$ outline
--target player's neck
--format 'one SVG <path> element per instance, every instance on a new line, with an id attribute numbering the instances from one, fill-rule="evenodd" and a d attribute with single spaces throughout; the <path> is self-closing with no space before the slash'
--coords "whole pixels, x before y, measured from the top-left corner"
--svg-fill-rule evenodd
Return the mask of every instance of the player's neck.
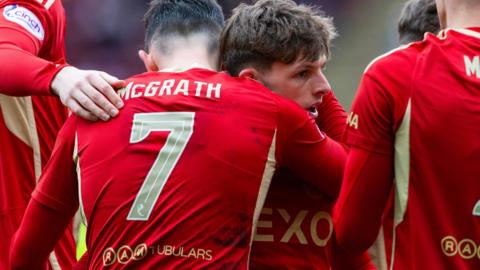
<path id="1" fill-rule="evenodd" d="M 447 28 L 457 28 L 480 27 L 480 17 L 477 15 L 480 14 L 480 5 L 472 6 L 462 5 L 458 6 L 450 9 L 447 13 L 446 20 L 447 20 L 446 24 Z"/>
<path id="2" fill-rule="evenodd" d="M 216 71 L 215 65 L 208 56 L 206 52 L 202 52 L 195 49 L 188 50 L 176 50 L 167 56 L 162 56 L 157 62 L 156 60 L 159 70 L 177 68 L 189 67 L 193 65 L 199 66 L 211 69 Z"/>

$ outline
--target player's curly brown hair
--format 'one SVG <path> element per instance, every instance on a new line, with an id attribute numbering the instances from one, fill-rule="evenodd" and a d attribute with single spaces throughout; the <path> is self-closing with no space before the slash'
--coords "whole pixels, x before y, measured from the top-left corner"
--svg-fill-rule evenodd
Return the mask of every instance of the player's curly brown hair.
<path id="1" fill-rule="evenodd" d="M 327 17 L 317 8 L 297 4 L 293 1 L 287 0 L 261 0 L 252 5 L 241 4 L 233 10 L 232 16 L 228 19 L 220 37 L 220 49 L 219 64 L 234 77 L 248 64 L 258 69 L 268 70 L 273 63 L 278 61 L 288 64 L 300 58 L 315 61 L 322 55 L 329 57 L 330 53 L 330 43 L 336 34 L 331 18 Z"/>

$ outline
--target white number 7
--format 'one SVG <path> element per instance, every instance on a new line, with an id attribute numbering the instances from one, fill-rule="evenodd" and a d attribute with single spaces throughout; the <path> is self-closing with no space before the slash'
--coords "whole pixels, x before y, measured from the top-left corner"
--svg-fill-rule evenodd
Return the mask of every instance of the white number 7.
<path id="1" fill-rule="evenodd" d="M 159 153 L 147 175 L 136 197 L 128 215 L 126 220 L 134 220 L 147 221 L 154 206 L 173 169 L 178 161 L 188 142 L 193 132 L 193 127 L 195 112 L 162 112 L 160 113 L 139 113 L 134 115 L 132 130 L 130 139 L 130 143 L 137 143 L 143 141 L 151 132 L 158 131 L 170 131 L 166 141 Z"/>
<path id="2" fill-rule="evenodd" d="M 476 216 L 480 216 L 480 200 L 479 200 L 474 207 L 473 211 L 473 215 Z"/>

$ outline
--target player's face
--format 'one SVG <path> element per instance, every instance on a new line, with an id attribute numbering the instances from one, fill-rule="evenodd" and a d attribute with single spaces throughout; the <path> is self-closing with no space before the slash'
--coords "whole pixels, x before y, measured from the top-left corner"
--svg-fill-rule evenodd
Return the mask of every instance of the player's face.
<path id="1" fill-rule="evenodd" d="M 276 92 L 282 96 L 292 100 L 312 113 L 312 116 L 316 117 L 317 113 L 315 107 L 321 102 L 323 97 L 331 88 L 322 70 L 325 66 L 327 60 L 325 56 L 321 56 L 317 61 L 299 60 L 289 64 L 278 62 L 274 62 L 274 63 L 269 71 L 260 72 L 257 79 L 274 92 Z"/>

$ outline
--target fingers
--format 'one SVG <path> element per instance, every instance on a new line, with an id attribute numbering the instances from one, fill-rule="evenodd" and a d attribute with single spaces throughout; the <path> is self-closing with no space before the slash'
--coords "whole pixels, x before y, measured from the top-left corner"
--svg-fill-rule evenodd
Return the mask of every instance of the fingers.
<path id="1" fill-rule="evenodd" d="M 95 115 L 87 111 L 78 104 L 76 100 L 72 99 L 69 99 L 69 100 L 65 105 L 76 115 L 82 118 L 92 121 L 97 121 L 98 119 Z"/>
<path id="2" fill-rule="evenodd" d="M 109 101 L 113 104 L 119 109 L 123 107 L 123 102 L 114 90 L 113 88 L 117 89 L 121 88 L 125 86 L 125 81 L 119 79 L 104 72 L 99 72 L 100 76 L 105 80 L 109 87 L 109 89 L 104 88 L 106 89 L 102 93 L 107 97 Z"/>
<path id="3" fill-rule="evenodd" d="M 92 70 L 82 70 L 72 67 L 65 67 L 58 73 L 52 82 L 51 87 L 53 92 L 59 96 L 63 104 L 70 108 L 71 111 L 83 118 L 94 121 L 99 118 L 106 121 L 115 116 L 119 113 L 119 109 L 123 107 L 123 102 L 117 94 L 114 88 L 119 88 L 124 86 L 125 82 L 104 72 Z"/>
<path id="4" fill-rule="evenodd" d="M 123 80 L 121 80 L 116 77 L 109 74 L 105 72 L 99 72 L 100 76 L 109 84 L 116 89 L 117 89 L 121 88 L 125 86 L 125 81 Z"/>
<path id="5" fill-rule="evenodd" d="M 112 87 L 102 76 L 98 75 L 99 76 L 91 76 L 89 79 L 90 84 L 85 84 L 82 89 L 85 94 L 104 112 L 108 114 L 109 116 L 114 117 L 118 114 L 118 109 L 123 107 L 123 102 Z M 94 112 L 97 116 L 103 119 L 102 117 Z"/>
<path id="6" fill-rule="evenodd" d="M 101 102 L 97 101 L 104 99 L 106 103 L 108 103 L 104 97 L 89 85 L 87 84 L 82 87 L 82 91 L 78 91 L 74 92 L 72 98 L 85 110 L 96 117 L 102 119 L 103 121 L 107 121 L 110 119 L 110 115 L 106 113 L 103 109 L 96 105 Z M 114 108 L 111 104 L 109 105 Z M 118 114 L 118 109 L 117 112 Z"/>

